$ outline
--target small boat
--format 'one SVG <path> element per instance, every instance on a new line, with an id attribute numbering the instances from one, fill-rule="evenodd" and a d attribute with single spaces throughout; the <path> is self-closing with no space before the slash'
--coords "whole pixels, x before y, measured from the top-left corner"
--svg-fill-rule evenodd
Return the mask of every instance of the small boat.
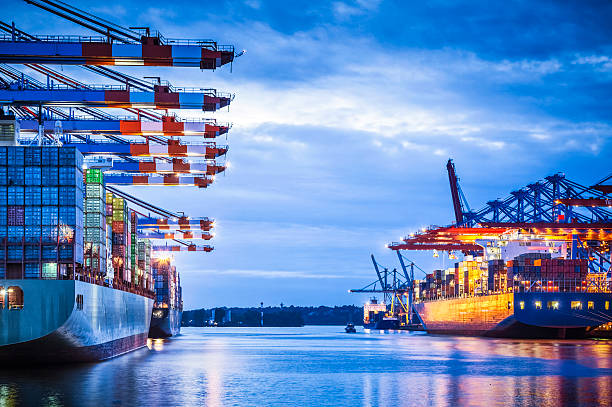
<path id="1" fill-rule="evenodd" d="M 356 333 L 356 329 L 353 323 L 348 323 L 346 327 L 345 328 L 345 332 L 348 333 Z"/>

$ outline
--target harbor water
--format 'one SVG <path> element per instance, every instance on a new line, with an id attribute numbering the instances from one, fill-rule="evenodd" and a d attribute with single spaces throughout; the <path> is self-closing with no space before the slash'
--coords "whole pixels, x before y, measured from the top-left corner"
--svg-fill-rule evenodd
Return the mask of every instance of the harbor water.
<path id="1" fill-rule="evenodd" d="M 147 347 L 102 363 L 0 370 L 0 405 L 91 406 L 385 406 L 498 406 L 506 405 L 529 406 L 569 406 L 612 405 L 612 341 L 580 340 L 514 340 L 426 335 L 422 333 L 367 333 L 359 326 L 356 334 L 346 334 L 343 327 L 308 326 L 303 328 L 183 328 L 181 336 L 167 340 L 150 340 Z"/>

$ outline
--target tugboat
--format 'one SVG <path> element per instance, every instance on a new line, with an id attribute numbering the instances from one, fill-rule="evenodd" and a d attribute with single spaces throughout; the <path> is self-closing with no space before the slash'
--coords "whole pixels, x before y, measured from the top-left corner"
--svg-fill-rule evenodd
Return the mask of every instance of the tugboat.
<path id="1" fill-rule="evenodd" d="M 349 322 L 345 328 L 345 332 L 348 333 L 356 333 L 356 329 L 354 325 L 354 324 Z"/>

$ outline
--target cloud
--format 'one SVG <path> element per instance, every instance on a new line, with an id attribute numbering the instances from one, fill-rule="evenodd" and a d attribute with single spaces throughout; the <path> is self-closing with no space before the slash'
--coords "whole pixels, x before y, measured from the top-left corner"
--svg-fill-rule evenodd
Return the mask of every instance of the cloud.
<path id="1" fill-rule="evenodd" d="M 373 252 L 381 263 L 398 266 L 393 254 L 383 245 L 427 224 L 447 224 L 453 217 L 444 165 L 449 156 L 455 160 L 463 188 L 473 207 L 560 170 L 594 182 L 600 172 L 609 172 L 607 157 L 612 153 L 612 130 L 610 126 L 610 8 L 572 3 L 537 4 L 525 1 L 495 5 L 478 2 L 460 5 L 447 2 L 428 4 L 359 0 L 355 1 L 278 3 L 255 0 L 193 4 L 179 0 L 171 6 L 154 0 L 144 8 L 127 3 L 115 7 L 112 2 L 95 12 L 119 16 L 123 25 L 150 25 L 171 38 L 211 38 L 249 51 L 230 67 L 209 71 L 144 67 L 121 67 L 122 71 L 137 76 L 161 76 L 177 86 L 212 87 L 237 94 L 230 108 L 207 116 L 235 123 L 229 136 L 231 168 L 206 190 L 178 189 L 160 197 L 158 190 L 131 188 L 129 192 L 162 207 L 217 219 L 218 226 L 213 253 L 176 255 L 189 306 L 214 305 L 227 301 L 244 304 L 298 297 L 305 303 L 338 303 L 359 277 L 365 284 L 374 278 L 368 256 Z M 36 12 L 16 4 L 22 11 L 25 29 L 43 33 L 83 33 L 73 26 L 51 25 L 40 28 Z M 429 253 L 409 253 L 424 269 L 438 267 Z M 78 77 L 96 84 L 101 79 L 79 71 Z M 201 111 L 179 112 L 181 116 L 201 117 Z M 179 16 L 176 11 L 189 6 L 190 17 Z"/>
<path id="2" fill-rule="evenodd" d="M 127 10 L 124 6 L 119 4 L 111 5 L 108 4 L 104 6 L 100 6 L 96 7 L 91 10 L 93 14 L 100 14 L 108 16 L 113 18 L 122 17 L 127 14 Z"/>
<path id="3" fill-rule="evenodd" d="M 371 13 L 377 10 L 378 7 L 381 2 L 380 0 L 356 0 L 350 5 L 345 2 L 336 2 L 332 3 L 332 7 L 333 13 L 336 19 L 342 21 L 348 20 L 356 16 L 360 16 Z"/>
<path id="4" fill-rule="evenodd" d="M 268 270 L 246 269 L 227 269 L 223 270 L 211 269 L 187 269 L 182 272 L 189 274 L 203 274 L 231 276 L 251 277 L 269 279 L 320 279 L 324 280 L 331 279 L 341 279 L 346 278 L 346 275 L 322 274 L 318 274 L 307 272 L 280 270 Z"/>
<path id="5" fill-rule="evenodd" d="M 592 55 L 588 56 L 580 56 L 575 59 L 571 64 L 582 65 L 586 65 L 591 66 L 595 69 L 599 71 L 608 71 L 612 70 L 612 60 L 609 56 L 605 55 Z"/>
<path id="6" fill-rule="evenodd" d="M 261 3 L 257 0 L 245 0 L 244 4 L 245 3 L 248 6 L 254 9 L 260 9 L 261 7 Z"/>
<path id="7" fill-rule="evenodd" d="M 332 5 L 335 17 L 340 20 L 347 19 L 353 16 L 360 15 L 364 13 L 364 11 L 358 7 L 350 6 L 343 2 L 334 2 Z"/>

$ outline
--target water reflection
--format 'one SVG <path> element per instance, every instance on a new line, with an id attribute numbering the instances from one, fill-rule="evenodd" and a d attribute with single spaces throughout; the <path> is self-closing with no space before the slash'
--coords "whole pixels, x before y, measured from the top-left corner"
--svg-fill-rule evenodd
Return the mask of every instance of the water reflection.
<path id="1" fill-rule="evenodd" d="M 0 370 L 0 406 L 34 405 L 57 406 L 114 406 L 151 405 L 262 406 L 273 405 L 324 406 L 472 406 L 476 405 L 551 406 L 611 405 L 612 396 L 612 341 L 528 341 L 401 334 L 344 334 L 340 327 L 307 327 L 303 328 L 230 328 L 186 329 L 183 336 L 170 340 L 150 340 L 146 348 L 103 363 L 71 366 L 51 366 L 25 370 Z"/>
<path id="2" fill-rule="evenodd" d="M 163 339 L 159 338 L 153 339 L 149 338 L 147 339 L 147 343 L 146 345 L 149 350 L 156 351 L 163 351 L 164 347 L 164 344 L 167 339 Z"/>

